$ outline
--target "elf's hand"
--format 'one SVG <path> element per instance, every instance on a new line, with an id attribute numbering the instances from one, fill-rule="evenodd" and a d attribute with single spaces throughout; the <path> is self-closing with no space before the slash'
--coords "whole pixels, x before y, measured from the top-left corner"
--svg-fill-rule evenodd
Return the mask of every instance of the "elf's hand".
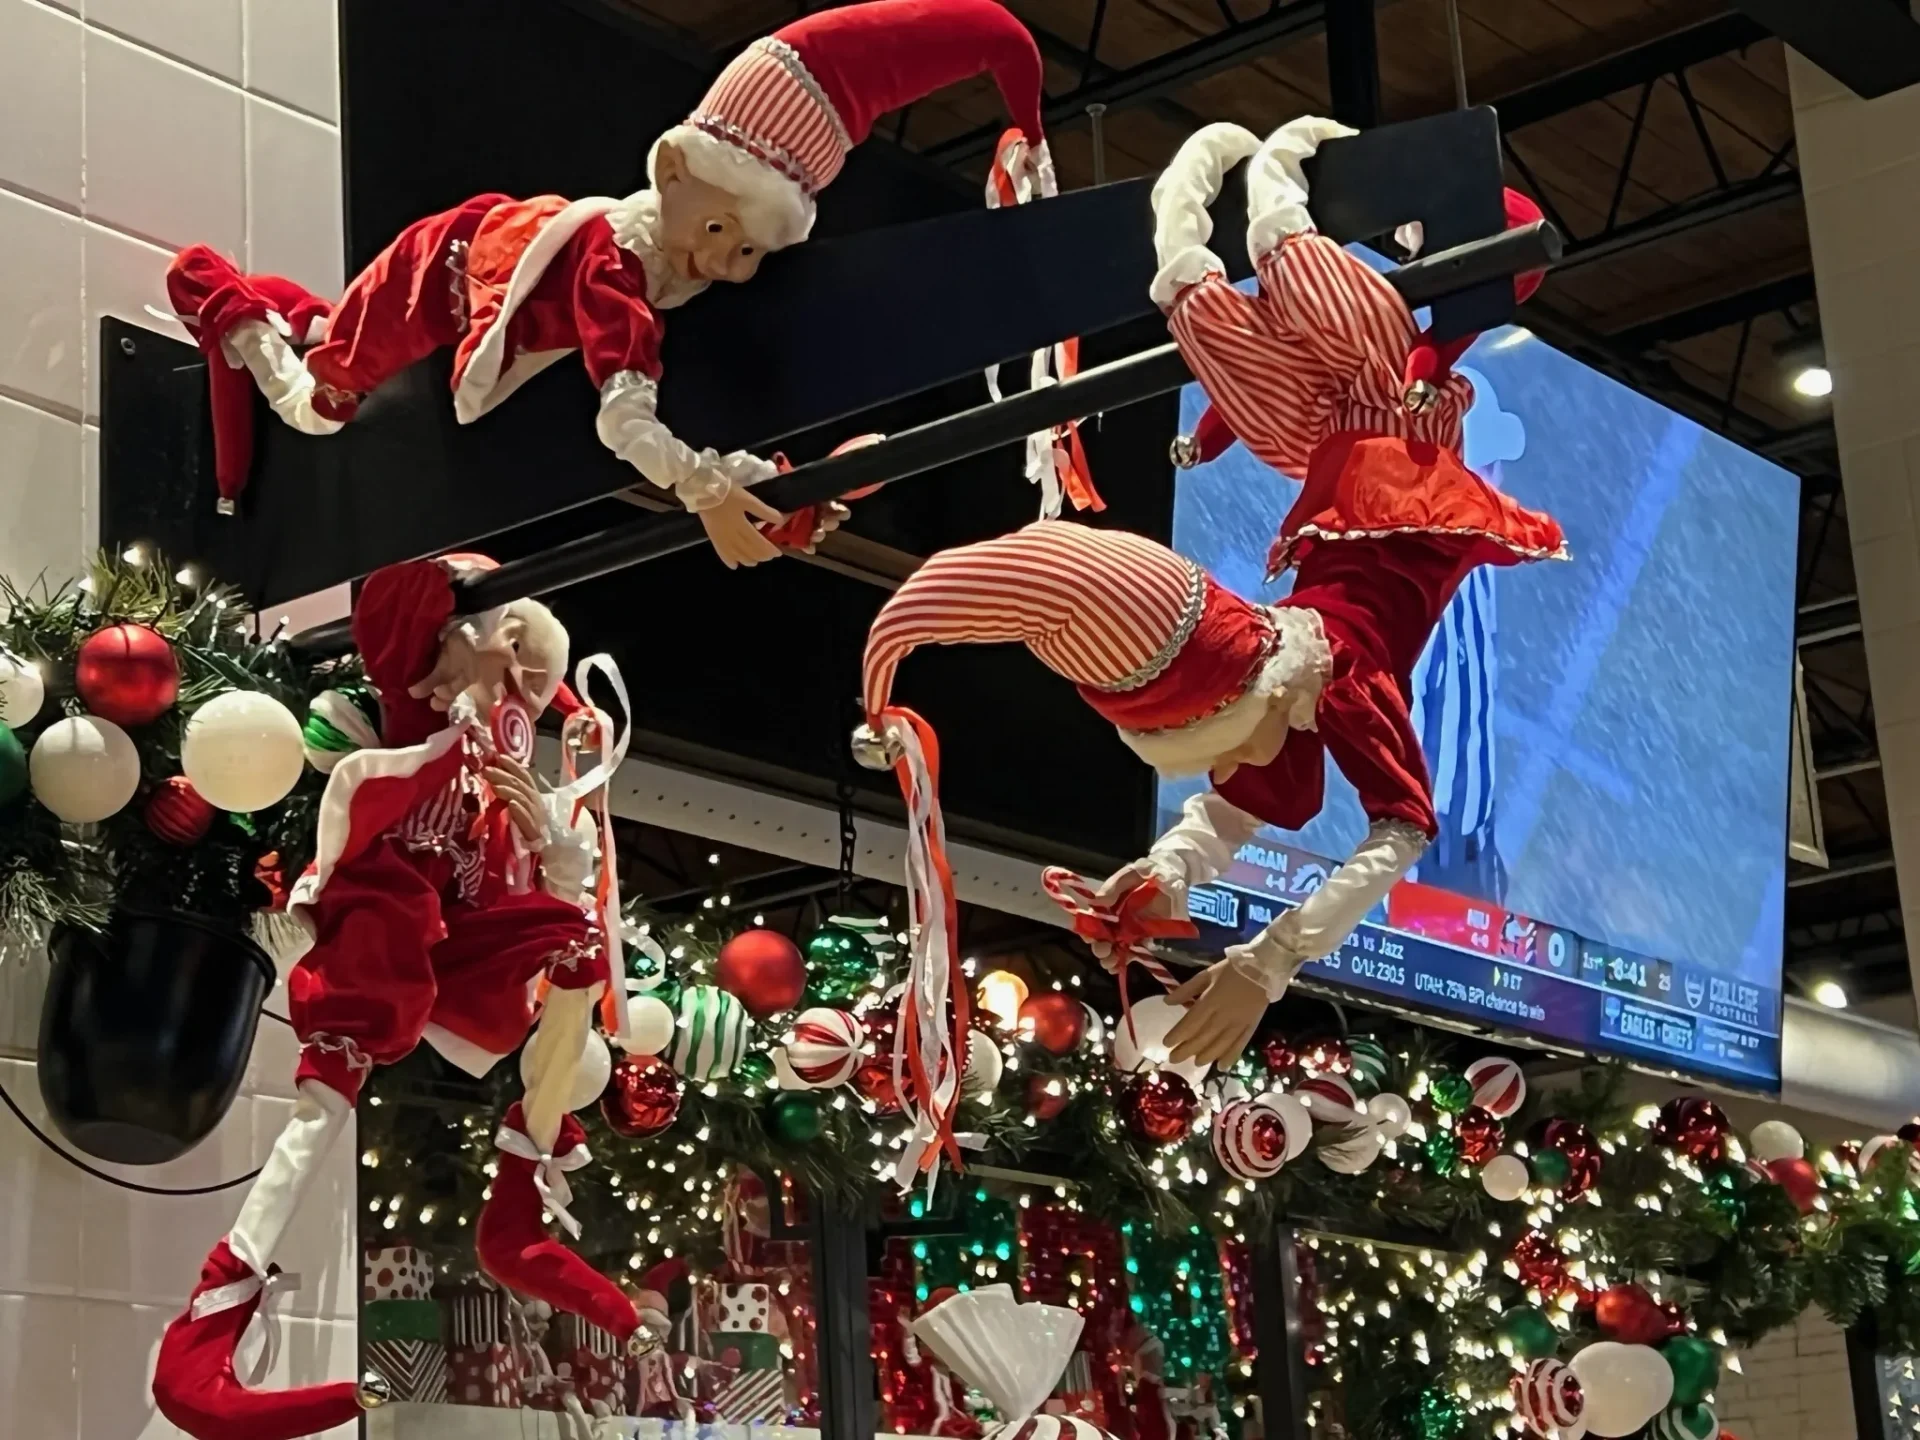
<path id="1" fill-rule="evenodd" d="M 429 699 L 433 710 L 445 713 L 457 698 L 470 690 L 481 689 L 497 702 L 504 697 L 506 686 L 515 658 L 510 646 L 476 644 L 465 626 L 457 625 L 444 636 L 435 668 L 427 677 L 409 687 L 409 695 L 416 699 Z"/>
<path id="2" fill-rule="evenodd" d="M 778 524 L 782 518 L 778 511 L 754 495 L 744 485 L 734 484 L 720 503 L 697 512 L 718 559 L 729 569 L 755 565 L 779 556 L 781 552 L 757 527 L 758 523 Z"/>
<path id="3" fill-rule="evenodd" d="M 1168 994 L 1169 1000 L 1188 1007 L 1187 1012 L 1168 1033 L 1166 1041 L 1173 1063 L 1196 1062 L 1224 1067 L 1232 1064 L 1244 1050 L 1269 1003 L 1264 986 L 1225 959 L 1207 968 Z"/>
<path id="4" fill-rule="evenodd" d="M 532 775 L 521 763 L 506 755 L 496 754 L 482 773 L 498 798 L 505 803 L 514 828 L 529 846 L 537 848 L 544 844 L 548 834 L 546 810 Z"/>

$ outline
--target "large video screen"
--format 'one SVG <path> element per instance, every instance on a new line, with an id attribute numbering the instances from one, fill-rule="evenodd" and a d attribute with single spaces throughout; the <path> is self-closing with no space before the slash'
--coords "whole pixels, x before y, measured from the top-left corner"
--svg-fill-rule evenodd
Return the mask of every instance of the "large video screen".
<path id="1" fill-rule="evenodd" d="M 1303 971 L 1301 981 L 1353 987 L 1399 1004 L 1756 1088 L 1778 1088 L 1798 481 L 1785 471 L 1550 348 L 1521 329 L 1485 334 L 1460 364 L 1476 388 L 1465 436 L 1466 464 L 1498 487 L 1559 519 L 1573 559 L 1476 571 L 1460 589 L 1412 676 L 1412 710 L 1430 768 L 1441 835 L 1413 872 L 1335 954 Z M 1209 950 L 1251 934 L 1313 889 L 1366 833 L 1357 795 L 1329 761 L 1325 809 L 1302 831 L 1267 831 L 1191 903 Z M 1173 543 L 1238 594 L 1271 602 L 1292 582 L 1263 583 L 1266 550 L 1299 487 L 1238 447 L 1178 478 Z M 1198 781 L 1160 786 L 1160 822 L 1168 825 Z M 1182 397 L 1183 428 L 1197 420 L 1205 398 L 1195 384 Z"/>

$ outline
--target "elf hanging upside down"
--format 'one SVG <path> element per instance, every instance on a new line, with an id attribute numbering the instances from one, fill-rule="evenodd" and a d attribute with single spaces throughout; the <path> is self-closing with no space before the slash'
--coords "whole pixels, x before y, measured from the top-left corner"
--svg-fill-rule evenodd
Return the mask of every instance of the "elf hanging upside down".
<path id="1" fill-rule="evenodd" d="M 613 862 L 604 811 L 598 832 L 577 813 L 620 761 L 610 718 L 581 704 L 563 684 L 569 638 L 544 605 L 524 600 L 475 617 L 456 616 L 453 577 L 479 557 L 392 566 L 368 578 L 354 615 L 354 634 L 381 708 L 379 744 L 336 759 L 320 807 L 316 861 L 294 887 L 288 908 L 314 940 L 287 980 L 292 1024 L 301 1042 L 296 1107 L 229 1233 L 212 1249 L 188 1307 L 165 1332 L 152 1386 L 160 1412 L 198 1440 L 289 1440 L 339 1426 L 381 1396 L 346 1382 L 269 1392 L 250 1390 L 235 1373 L 235 1353 L 249 1324 L 283 1286 L 272 1260 L 301 1201 L 344 1128 L 373 1066 L 400 1061 L 423 1039 L 476 1076 L 523 1043 L 537 1020 L 527 1096 L 508 1111 L 496 1141 L 502 1155 L 475 1233 L 480 1264 L 505 1286 L 581 1315 L 625 1338 L 640 1321 L 622 1291 L 547 1234 L 543 1209 L 572 1230 L 566 1174 L 588 1162 L 581 1127 L 565 1110 L 595 1002 L 618 969 L 617 895 L 594 884 L 595 841 L 608 868 Z M 601 765 L 556 793 L 541 790 L 529 770 L 532 719 L 551 704 L 569 714 L 562 745 L 584 739 L 600 748 Z M 611 1029 L 621 1024 L 619 996 L 609 1000 Z"/>
<path id="2" fill-rule="evenodd" d="M 1051 166 L 1040 127 L 1041 63 L 1031 35 L 994 0 L 873 0 L 804 17 L 755 43 L 728 65 L 687 120 L 659 137 L 647 158 L 650 188 L 622 198 L 482 195 L 411 225 L 352 281 L 336 306 L 279 276 L 245 274 L 207 245 L 180 251 L 168 273 L 169 298 L 207 356 L 222 510 L 233 511 L 251 463 L 252 392 L 256 384 L 280 419 L 309 435 L 334 433 L 380 383 L 440 348 L 454 347 L 453 402 L 460 423 L 478 420 L 539 371 L 576 350 L 600 397 L 597 433 L 613 452 L 700 517 L 717 552 L 728 566 L 758 563 L 779 553 L 764 531 L 782 518 L 748 489 L 776 473 L 772 463 L 743 452 L 696 451 L 656 417 L 664 313 L 718 281 L 746 282 L 767 254 L 805 240 L 814 220 L 817 197 L 879 117 L 955 81 L 991 70 L 1015 119 L 996 168 L 1011 192 L 1052 193 Z M 828 529 L 844 513 L 829 508 L 816 517 Z"/>
<path id="3" fill-rule="evenodd" d="M 1211 783 L 1145 857 L 1112 876 L 1095 898 L 1111 905 L 1150 880 L 1158 893 L 1147 911 L 1185 918 L 1188 888 L 1215 878 L 1263 823 L 1296 830 L 1322 808 L 1327 755 L 1356 788 L 1371 826 L 1363 843 L 1319 890 L 1175 993 L 1191 1009 L 1169 1036 L 1172 1059 L 1229 1064 L 1301 966 L 1331 952 L 1415 862 L 1436 830 L 1427 770 L 1409 714 L 1410 674 L 1450 597 L 1472 568 L 1564 556 L 1559 525 L 1486 486 L 1458 457 L 1471 386 L 1449 368 L 1472 338 L 1439 344 L 1419 332 L 1404 302 L 1378 274 L 1311 229 L 1300 162 L 1322 139 L 1349 132 L 1324 120 L 1299 120 L 1261 143 L 1239 127 L 1212 126 L 1191 138 L 1154 190 L 1160 268 L 1153 288 L 1182 352 L 1214 403 L 1195 438 L 1176 443 L 1177 458 L 1209 458 L 1237 435 L 1260 459 L 1305 483 L 1270 552 L 1272 570 L 1297 569 L 1293 593 L 1270 607 L 1228 593 L 1190 561 L 1143 537 L 1050 522 L 934 556 L 883 605 L 870 631 L 863 668 L 867 734 L 855 745 L 865 763 L 894 764 L 910 804 L 910 862 L 921 914 L 950 908 L 930 730 L 916 715 L 888 705 L 895 666 L 917 644 L 1020 641 L 1119 728 L 1122 740 L 1167 777 L 1209 774 Z M 1204 243 L 1211 231 L 1206 209 L 1228 167 L 1251 155 L 1249 248 L 1260 280 L 1256 296 L 1235 290 Z M 1509 196 L 1510 224 L 1538 218 L 1519 197 Z M 929 973 L 952 957 L 928 955 Z"/>

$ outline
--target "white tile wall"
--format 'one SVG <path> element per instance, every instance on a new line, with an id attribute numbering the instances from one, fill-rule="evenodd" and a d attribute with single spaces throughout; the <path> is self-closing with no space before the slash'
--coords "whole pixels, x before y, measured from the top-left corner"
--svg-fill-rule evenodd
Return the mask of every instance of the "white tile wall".
<path id="1" fill-rule="evenodd" d="M 245 0 L 245 79 L 248 90 L 269 96 L 329 122 L 338 122 L 337 0 Z"/>
<path id="2" fill-rule="evenodd" d="M 1810 1309 L 1794 1327 L 1774 1332 L 1759 1346 L 1740 1357 L 1740 1372 L 1724 1369 L 1712 1403 L 1721 1426 L 1745 1440 L 1823 1440 L 1855 1433 L 1843 1332 Z"/>
<path id="3" fill-rule="evenodd" d="M 1913 658 L 1920 635 L 1920 411 L 1920 278 L 1909 260 L 1920 225 L 1920 86 L 1872 101 L 1860 100 L 1800 56 L 1788 52 L 1797 141 L 1827 358 L 1835 382 L 1833 404 L 1894 846 L 1908 924 L 1920 919 L 1920 685 Z"/>
<path id="4" fill-rule="evenodd" d="M 32 0 L 0 0 L 0 173 L 9 187 L 77 208 L 82 198 L 82 26 L 76 18 Z"/>
<path id="5" fill-rule="evenodd" d="M 0 0 L 0 401 L 0 574 L 70 576 L 93 543 L 97 522 L 97 424 L 99 362 L 89 353 L 102 314 L 164 329 L 144 308 L 165 305 L 163 273 L 172 248 L 210 241 L 254 268 L 278 268 L 329 294 L 339 288 L 342 247 L 337 118 L 338 61 L 331 0 Z M 0 1112 L 0 1436 L 33 1440 L 177 1440 L 177 1431 L 154 1413 L 147 1386 L 161 1330 L 185 1301 L 204 1255 L 230 1224 L 244 1189 L 201 1198 L 139 1196 L 84 1176 Z M 286 1306 L 286 1344 L 269 1384 L 305 1383 L 355 1374 L 356 1265 L 353 1202 L 357 1146 L 345 1137 L 289 1234 L 281 1259 L 305 1281 Z M 288 1114 L 293 1051 L 283 1027 L 267 1020 L 241 1096 L 213 1137 L 175 1164 L 126 1173 L 141 1183 L 173 1187 L 243 1175 L 263 1159 Z M 31 1044 L 34 973 L 9 954 L 0 985 L 9 1020 L 4 1044 Z M 44 1126 L 32 1063 L 0 1059 L 0 1083 Z"/>

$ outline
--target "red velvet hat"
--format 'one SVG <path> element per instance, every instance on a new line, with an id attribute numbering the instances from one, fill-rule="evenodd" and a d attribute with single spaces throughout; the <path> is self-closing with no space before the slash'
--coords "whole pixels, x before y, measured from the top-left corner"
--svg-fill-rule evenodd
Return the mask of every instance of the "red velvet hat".
<path id="1" fill-rule="evenodd" d="M 1040 111 L 1043 71 L 1037 46 L 1022 24 L 995 0 L 874 0 L 806 15 L 749 46 L 727 66 L 686 121 L 660 137 L 681 149 L 695 175 L 740 197 L 748 230 L 770 249 L 806 239 L 814 219 L 816 195 L 840 172 L 848 152 L 868 136 L 877 118 L 958 81 L 990 71 L 1038 166 L 1047 165 Z"/>

